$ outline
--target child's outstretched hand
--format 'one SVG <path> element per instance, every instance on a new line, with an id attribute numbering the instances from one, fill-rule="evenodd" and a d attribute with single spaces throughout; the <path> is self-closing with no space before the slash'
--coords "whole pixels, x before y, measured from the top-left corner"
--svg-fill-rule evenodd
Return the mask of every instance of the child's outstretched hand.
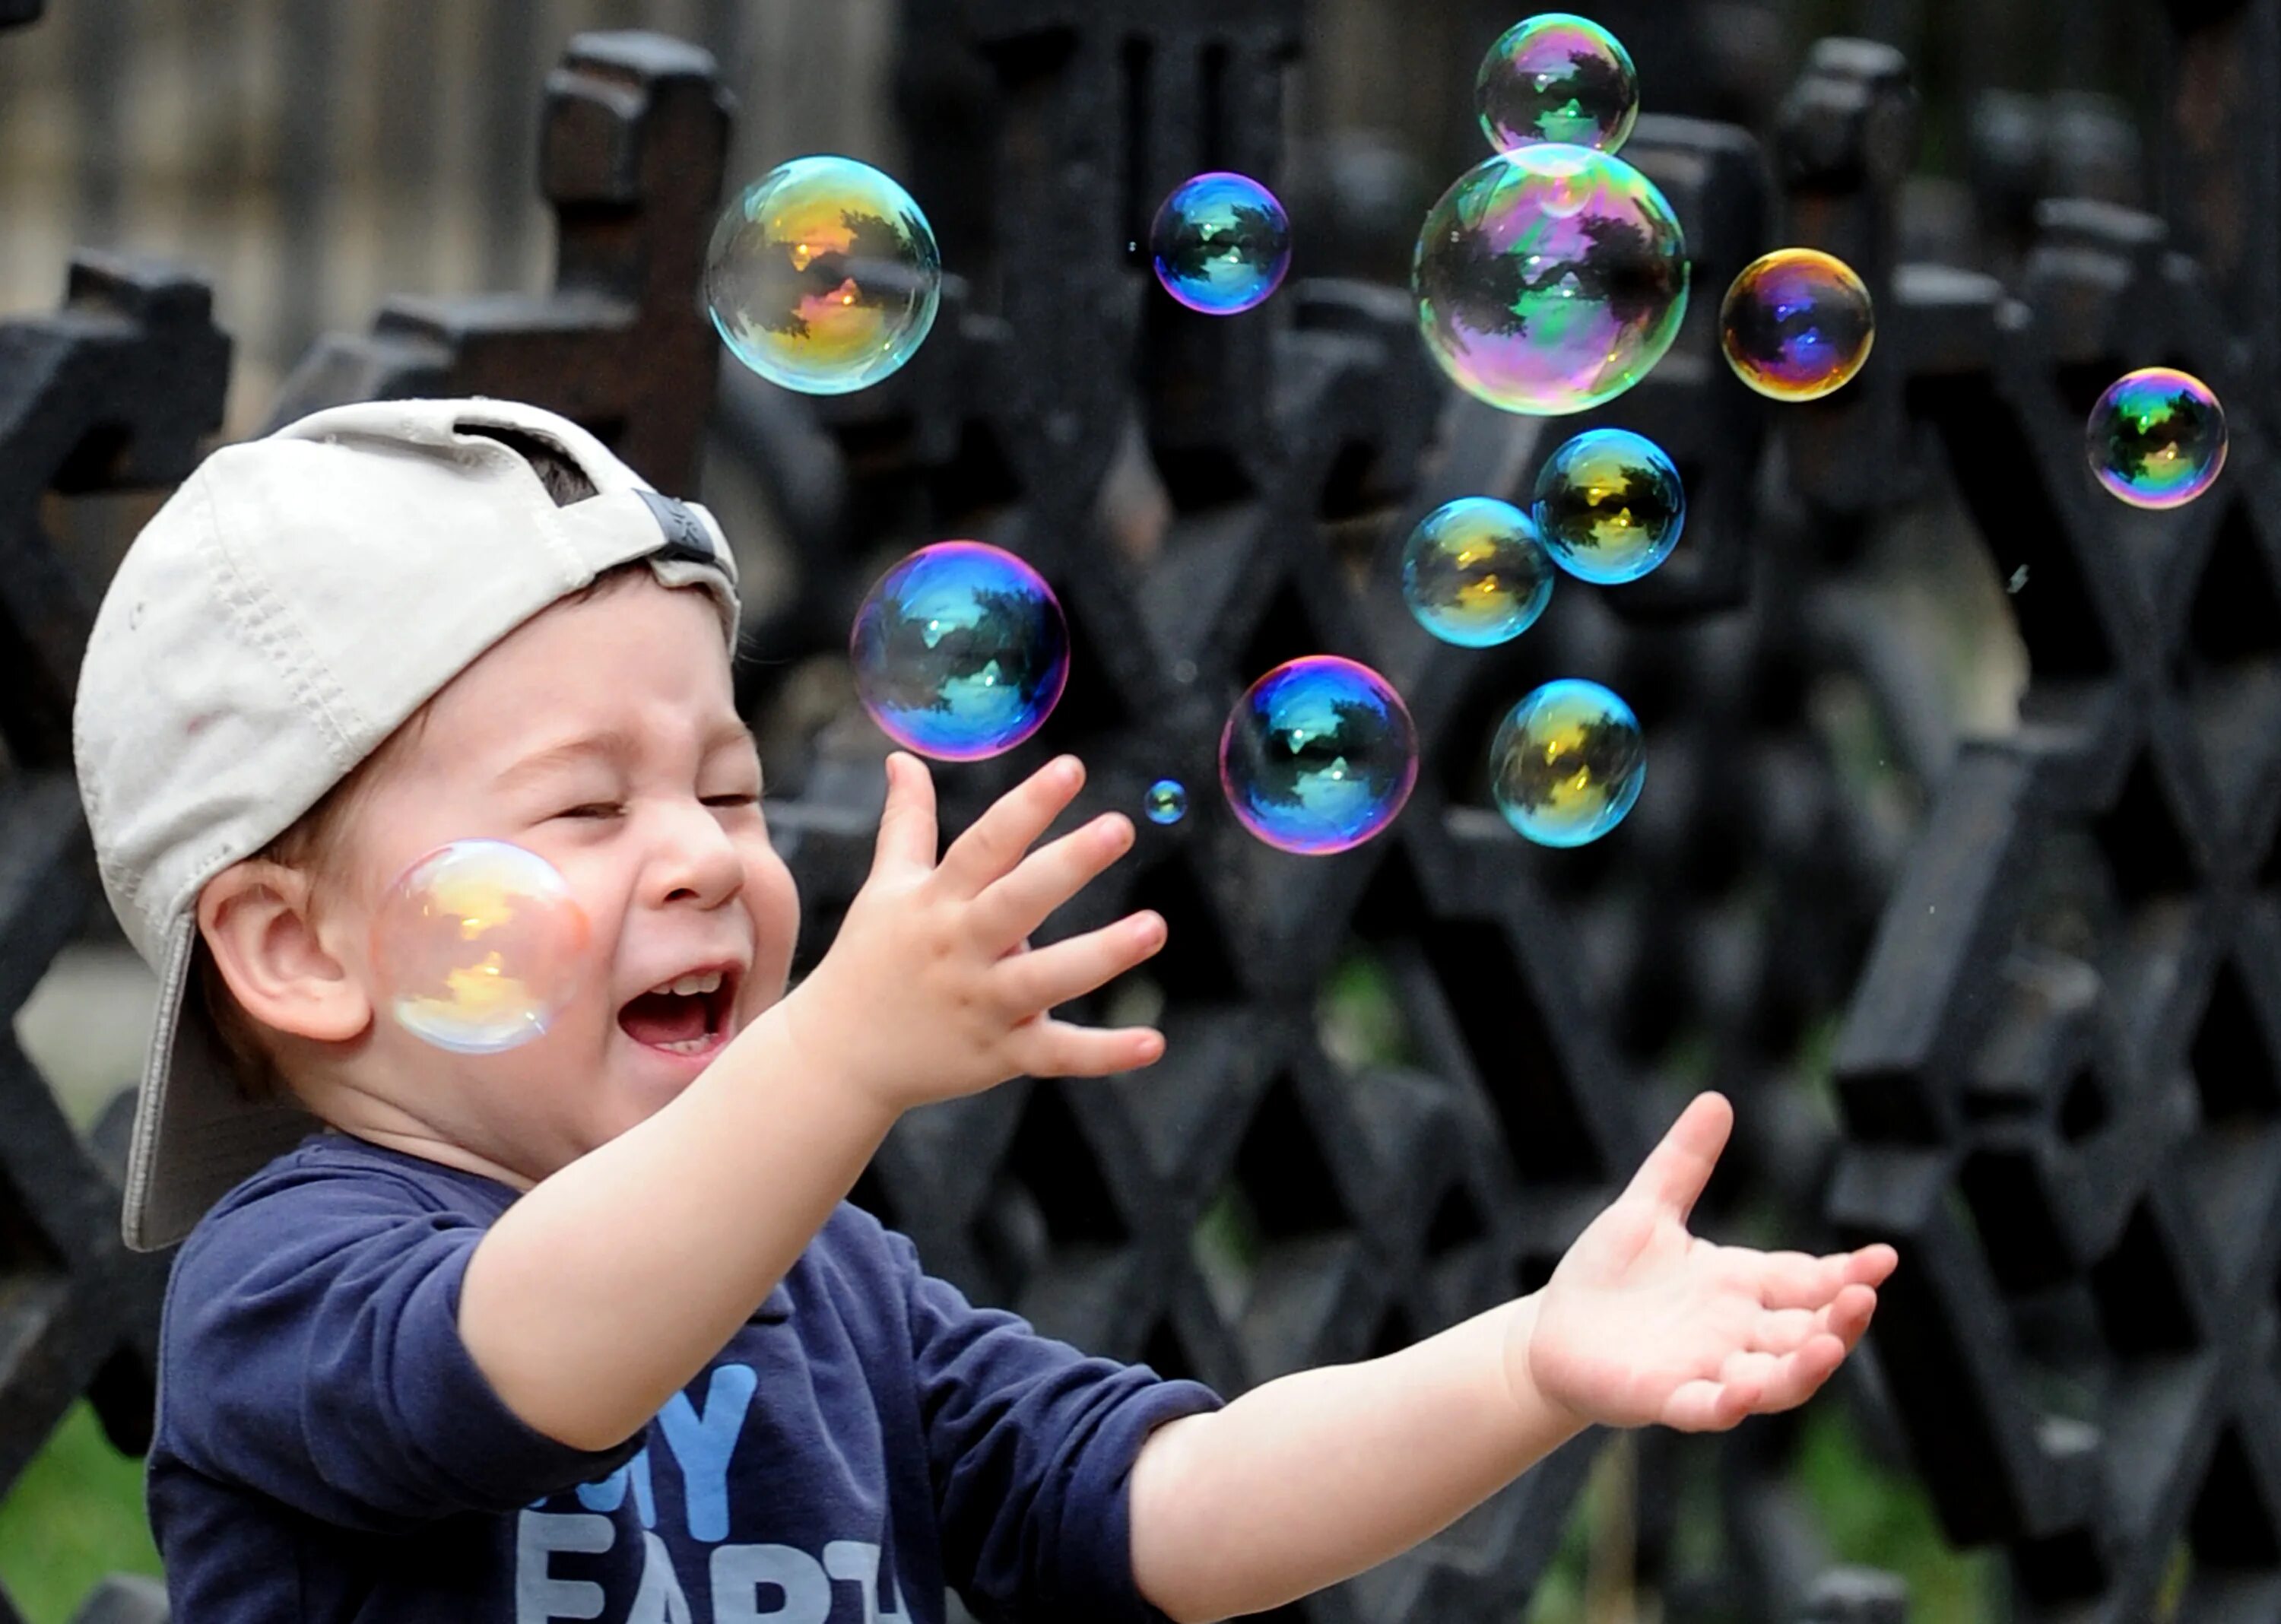
<path id="1" fill-rule="evenodd" d="M 801 1045 L 892 1110 L 978 1092 L 1017 1075 L 1102 1075 L 1151 1063 L 1163 1055 L 1163 1037 L 1150 1027 L 1097 1030 L 1049 1018 L 1048 1009 L 1094 989 L 1155 954 L 1167 938 L 1164 919 L 1144 910 L 1085 934 L 1031 951 L 1026 939 L 1048 916 L 1131 847 L 1134 831 L 1129 818 L 1107 813 L 1034 852 L 1028 849 L 1078 793 L 1086 775 L 1074 756 L 1053 761 L 992 806 L 937 860 L 938 827 L 932 776 L 918 758 L 898 751 L 887 757 L 888 790 L 872 868 L 828 953 L 782 1007 Z"/>
<path id="2" fill-rule="evenodd" d="M 1723 1096 L 1708 1092 L 1693 1099 L 1620 1195 L 1585 1229 L 1561 1260 L 1540 1295 L 1534 1318 L 1517 1314 L 1505 1350 L 1507 1377 L 1519 1394 L 1524 1383 L 1582 1422 L 1628 1427 L 1659 1423 L 1683 1431 L 1724 1431 L 1749 1413 L 1785 1411 L 1810 1397 L 1858 1342 L 1876 1307 L 1875 1289 L 1899 1261 L 1887 1244 L 1822 1257 L 1719 1245 L 1688 1233 L 1685 1224 L 1731 1132 L 1734 1110 Z"/>

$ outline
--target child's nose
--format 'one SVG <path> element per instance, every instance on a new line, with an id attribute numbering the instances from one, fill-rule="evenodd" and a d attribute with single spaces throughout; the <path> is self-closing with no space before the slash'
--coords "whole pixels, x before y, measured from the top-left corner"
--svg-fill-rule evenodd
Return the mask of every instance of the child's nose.
<path id="1" fill-rule="evenodd" d="M 652 862 L 652 899 L 660 904 L 688 898 L 707 907 L 718 906 L 736 894 L 743 884 L 744 864 L 736 846 L 715 816 L 706 808 L 693 803 L 671 814 L 665 833 Z"/>

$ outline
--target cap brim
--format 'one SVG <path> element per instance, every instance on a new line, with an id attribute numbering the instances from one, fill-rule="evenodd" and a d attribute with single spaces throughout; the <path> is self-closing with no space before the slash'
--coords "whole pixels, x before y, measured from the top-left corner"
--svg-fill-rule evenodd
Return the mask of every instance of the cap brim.
<path id="1" fill-rule="evenodd" d="M 219 1040 L 188 988 L 196 957 L 204 949 L 194 916 L 186 911 L 173 922 L 166 943 L 151 1043 L 142 1079 L 128 1156 L 122 1213 L 122 1236 L 128 1249 L 145 1252 L 163 1249 L 185 1237 L 208 1209 L 230 1189 L 323 1125 L 295 1101 L 256 1102 L 242 1096 Z"/>

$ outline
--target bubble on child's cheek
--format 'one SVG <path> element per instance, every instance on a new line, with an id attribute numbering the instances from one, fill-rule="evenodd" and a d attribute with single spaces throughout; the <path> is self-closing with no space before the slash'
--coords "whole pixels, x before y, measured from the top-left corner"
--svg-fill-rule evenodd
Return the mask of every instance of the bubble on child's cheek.
<path id="1" fill-rule="evenodd" d="M 1069 669 L 1069 635 L 1058 601 L 1042 577 L 1019 557 L 982 543 L 955 539 L 920 549 L 887 571 L 859 607 L 851 638 L 851 657 L 858 695 L 876 723 L 898 743 L 925 756 L 956 762 L 979 760 L 1011 749 L 1039 730 L 1062 694 Z"/>
<path id="2" fill-rule="evenodd" d="M 413 862 L 390 887 L 374 917 L 372 951 L 382 1009 L 414 1036 L 461 1055 L 501 1053 L 543 1035 L 576 995 L 584 967 L 592 928 L 561 874 L 542 858 L 509 842 L 467 839 L 447 844 Z"/>

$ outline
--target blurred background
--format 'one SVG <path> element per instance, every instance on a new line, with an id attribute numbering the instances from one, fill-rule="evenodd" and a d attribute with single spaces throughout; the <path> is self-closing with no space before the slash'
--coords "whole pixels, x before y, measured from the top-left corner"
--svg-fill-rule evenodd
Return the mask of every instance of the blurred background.
<path id="1" fill-rule="evenodd" d="M 545 289 L 552 273 L 553 225 L 536 188 L 537 113 L 545 79 L 574 33 L 648 27 L 705 44 L 738 97 L 731 186 L 801 153 L 843 152 L 896 172 L 903 166 L 896 101 L 902 64 L 896 0 L 392 0 L 386 5 L 343 0 L 52 0 L 43 22 L 0 37 L 0 314 L 52 309 L 73 247 L 119 248 L 179 261 L 213 284 L 216 321 L 237 344 L 224 437 L 255 431 L 295 361 L 321 331 L 363 329 L 384 296 Z M 2036 200 L 2055 195 L 2153 206 L 2158 60 L 2138 6 L 2087 0 L 1619 0 L 1586 9 L 1622 37 L 1640 67 L 1645 110 L 1732 120 L 1765 135 L 1813 40 L 1837 33 L 1888 42 L 1907 53 L 1924 101 L 1924 137 L 1903 201 L 1901 256 L 2010 274 L 2026 248 Z M 1482 48 L 1529 8 L 1465 0 L 1313 0 L 1303 57 L 1288 67 L 1289 163 L 1278 182 L 1295 225 L 1295 273 L 1404 281 L 1417 223 L 1447 180 L 1481 152 L 1469 90 Z M 140 1506 L 140 1463 L 112 1451 L 82 1404 L 0 1506 L 0 1560 L 30 1624 L 61 1624 L 99 1573 L 157 1570 Z M 1950 1551 L 1908 1476 L 1874 1461 L 1836 1409 L 1821 1411 L 1801 1459 L 1802 1492 L 1839 1557 L 1905 1574 L 1918 1620 L 1999 1617 L 1990 1557 Z M 139 1071 L 150 999 L 149 976 L 101 914 L 21 1012 L 17 1033 L 81 1124 Z M 1931 526 L 1908 553 L 1926 622 L 1949 650 L 1944 726 L 1951 734 L 2008 722 L 2026 667 L 1986 561 Z M 1536 1624 L 1640 1617 L 1621 1579 L 1628 1449 L 1604 1452 L 1557 1566 L 1529 1612 Z M 702 490 L 744 553 L 756 615 L 784 570 L 774 513 L 732 458 L 715 452 Z M 86 498 L 53 516 L 58 532 L 81 535 L 96 589 L 154 496 Z M 1348 1014 L 1366 1028 L 1372 1009 L 1361 994 Z"/>

